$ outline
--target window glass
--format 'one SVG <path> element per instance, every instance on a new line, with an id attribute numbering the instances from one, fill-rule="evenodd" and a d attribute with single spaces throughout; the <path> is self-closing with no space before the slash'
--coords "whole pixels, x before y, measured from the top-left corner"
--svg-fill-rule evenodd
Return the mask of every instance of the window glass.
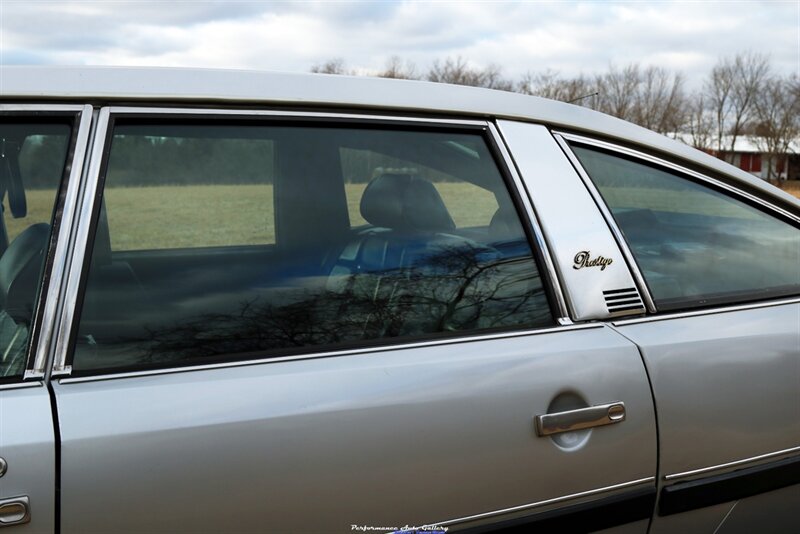
<path id="1" fill-rule="evenodd" d="M 42 271 L 51 233 L 51 222 L 59 188 L 64 173 L 71 131 L 71 124 L 49 124 L 38 120 L 26 122 L 18 118 L 0 118 L 0 198 L 2 202 L 2 213 L 0 219 L 0 380 L 22 376 L 25 366 L 30 333 L 42 278 Z"/>
<path id="2" fill-rule="evenodd" d="M 175 128 L 168 131 L 139 126 L 118 127 L 114 133 L 108 167 L 105 192 L 112 247 L 119 250 L 131 250 L 275 243 L 274 212 L 272 208 L 273 156 L 271 140 L 257 137 L 235 137 L 227 127 L 214 130 Z M 142 217 L 143 208 L 148 216 Z"/>
<path id="3" fill-rule="evenodd" d="M 380 175 L 389 173 L 398 174 L 417 175 L 424 178 L 432 183 L 441 197 L 457 228 L 489 225 L 499 206 L 493 192 L 417 162 L 387 156 L 370 150 L 341 148 L 342 170 L 345 179 L 350 221 L 353 227 L 367 223 L 361 216 L 359 205 L 361 197 L 366 186 L 372 179 Z"/>
<path id="4" fill-rule="evenodd" d="M 442 334 L 552 325 L 552 319 L 533 255 L 504 182 L 480 134 L 295 126 L 126 126 L 116 126 L 105 187 L 105 201 L 98 224 L 73 360 L 75 372 L 165 366 L 291 354 L 323 345 L 326 350 Z M 213 154 L 222 161 L 207 160 L 195 172 L 183 171 L 177 184 L 172 171 L 139 168 L 139 163 L 115 154 L 128 146 L 158 147 L 159 160 L 176 170 L 182 160 Z M 243 202 L 234 206 L 220 200 L 219 187 Z M 203 151 L 187 150 L 192 143 L 204 146 Z M 142 188 L 151 188 L 152 194 L 140 195 Z"/>
<path id="5" fill-rule="evenodd" d="M 668 309 L 800 293 L 800 229 L 739 200 L 676 174 L 594 149 L 574 145 L 574 151 L 604 198 L 631 248 L 659 308 Z"/>

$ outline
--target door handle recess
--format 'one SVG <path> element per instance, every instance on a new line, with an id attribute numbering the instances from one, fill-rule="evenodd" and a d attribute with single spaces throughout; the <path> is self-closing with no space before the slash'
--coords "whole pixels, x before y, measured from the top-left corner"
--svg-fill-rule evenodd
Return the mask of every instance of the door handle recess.
<path id="1" fill-rule="evenodd" d="M 30 509 L 29 496 L 21 496 L 12 498 L 0 500 L 0 527 L 12 526 L 30 522 Z"/>
<path id="2" fill-rule="evenodd" d="M 599 405 L 578 409 L 536 416 L 535 423 L 537 435 L 541 437 L 559 433 L 579 430 L 623 422 L 626 417 L 624 402 L 614 402 L 607 404 Z"/>

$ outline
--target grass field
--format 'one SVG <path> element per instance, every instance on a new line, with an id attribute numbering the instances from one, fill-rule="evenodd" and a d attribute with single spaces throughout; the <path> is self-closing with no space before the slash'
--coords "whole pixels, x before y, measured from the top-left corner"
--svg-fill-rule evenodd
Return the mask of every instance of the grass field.
<path id="1" fill-rule="evenodd" d="M 106 207 L 113 249 L 118 250 L 147 249 L 275 243 L 273 185 L 203 185 L 199 186 L 167 186 L 128 188 L 108 188 L 105 192 Z M 492 194 L 469 184 L 441 183 L 436 186 L 458 227 L 487 225 L 498 207 Z M 30 225 L 39 222 L 49 222 L 55 197 L 55 190 L 33 190 L 27 192 L 28 214 L 24 219 L 7 218 L 9 240 L 13 238 Z M 351 225 L 358 226 L 367 223 L 360 215 L 359 204 L 366 184 L 346 184 L 346 194 Z"/>
<path id="2" fill-rule="evenodd" d="M 115 250 L 233 245 L 238 244 L 267 244 L 275 241 L 273 194 L 272 185 L 200 186 L 167 186 L 132 188 L 109 188 L 105 192 L 112 244 Z M 498 207 L 493 195 L 470 184 L 435 183 L 457 227 L 487 225 Z M 719 201 L 709 202 L 707 195 L 680 195 L 676 192 L 618 188 L 608 193 L 610 201 L 624 205 L 643 201 L 642 196 L 656 209 L 674 210 L 687 213 L 712 210 L 720 215 L 740 215 L 738 207 Z M 22 219 L 5 218 L 11 240 L 28 226 L 37 222 L 49 222 L 55 197 L 55 190 L 27 190 L 28 215 Z M 366 224 L 359 211 L 359 203 L 366 184 L 346 184 L 346 194 L 352 227 Z M 800 181 L 786 183 L 784 189 L 800 198 Z"/>

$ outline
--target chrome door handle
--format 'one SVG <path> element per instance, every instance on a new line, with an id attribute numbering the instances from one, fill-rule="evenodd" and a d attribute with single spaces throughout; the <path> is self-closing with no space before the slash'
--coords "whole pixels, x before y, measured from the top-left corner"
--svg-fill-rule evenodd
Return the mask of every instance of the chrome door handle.
<path id="1" fill-rule="evenodd" d="M 12 498 L 0 500 L 0 527 L 12 526 L 30 522 L 30 509 L 28 496 L 21 496 Z"/>
<path id="2" fill-rule="evenodd" d="M 624 421 L 626 416 L 624 402 L 611 403 L 555 413 L 535 416 L 535 423 L 537 435 L 541 437 L 559 433 L 618 423 Z"/>

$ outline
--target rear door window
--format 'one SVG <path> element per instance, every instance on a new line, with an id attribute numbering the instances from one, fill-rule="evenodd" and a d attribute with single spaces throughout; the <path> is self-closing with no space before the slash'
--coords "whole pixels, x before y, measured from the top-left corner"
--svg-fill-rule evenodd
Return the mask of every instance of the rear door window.
<path id="1" fill-rule="evenodd" d="M 348 126 L 204 123 L 128 124 L 119 119 L 113 129 L 103 192 L 72 363 L 75 373 L 159 367 L 280 356 L 475 332 L 539 327 L 553 324 L 544 288 L 523 224 L 501 173 L 480 131 L 437 131 Z"/>
<path id="2" fill-rule="evenodd" d="M 573 150 L 603 197 L 630 246 L 659 309 L 665 310 L 800 294 L 800 229 L 791 223 L 723 192 L 672 171 L 593 148 L 575 145 Z"/>

